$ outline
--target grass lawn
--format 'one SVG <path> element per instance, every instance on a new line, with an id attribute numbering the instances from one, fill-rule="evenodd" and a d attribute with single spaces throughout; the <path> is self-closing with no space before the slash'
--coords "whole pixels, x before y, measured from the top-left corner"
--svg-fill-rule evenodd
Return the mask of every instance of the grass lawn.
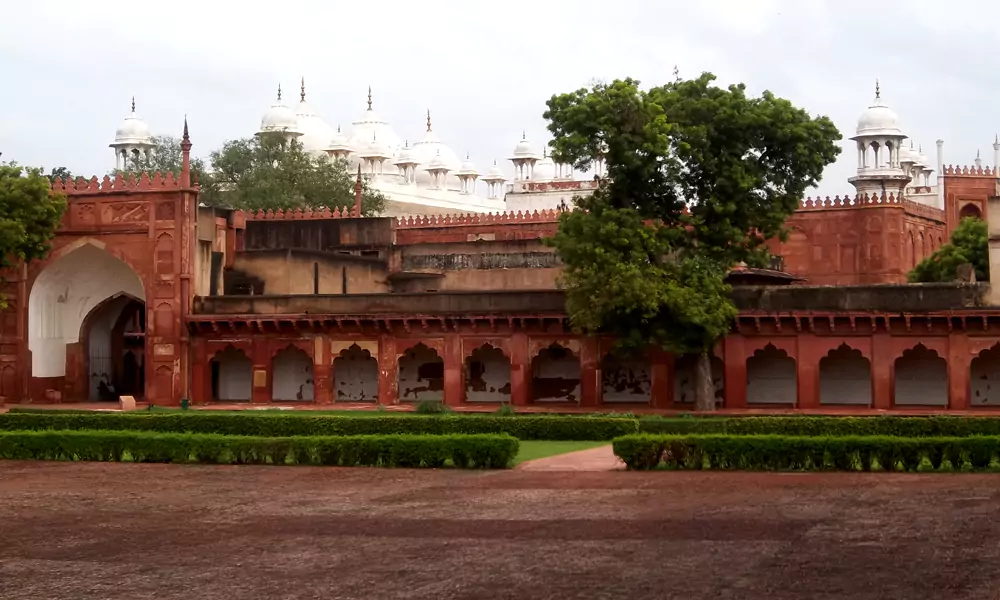
<path id="1" fill-rule="evenodd" d="M 526 461 L 552 456 L 609 445 L 609 441 L 569 441 L 521 440 L 519 450 L 514 462 L 515 465 Z"/>

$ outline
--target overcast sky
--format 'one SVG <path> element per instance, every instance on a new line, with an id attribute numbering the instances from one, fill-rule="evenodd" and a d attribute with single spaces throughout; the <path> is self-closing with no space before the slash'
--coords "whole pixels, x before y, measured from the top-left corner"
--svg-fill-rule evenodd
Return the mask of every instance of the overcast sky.
<path id="1" fill-rule="evenodd" d="M 904 129 L 934 161 L 935 139 L 945 139 L 945 163 L 971 163 L 978 148 L 986 164 L 993 164 L 992 142 L 1000 121 L 997 109 L 1000 75 L 994 65 L 999 43 L 1000 2 L 981 1 L 892 3 L 854 0 L 697 0 L 537 0 L 529 2 L 439 0 L 363 2 L 288 0 L 268 3 L 176 0 L 166 3 L 102 0 L 85 2 L 33 0 L 6 7 L 0 20 L 0 149 L 4 159 L 46 167 L 65 166 L 77 174 L 105 174 L 115 159 L 108 145 L 135 94 L 139 113 L 157 134 L 178 135 L 186 112 L 196 155 L 206 155 L 228 139 L 251 135 L 281 82 L 290 106 L 297 102 L 299 77 L 305 75 L 309 101 L 332 126 L 347 126 L 364 111 L 368 85 L 373 87 L 375 108 L 411 143 L 422 135 L 425 109 L 432 109 L 435 132 L 462 157 L 468 150 L 480 168 L 509 155 L 523 130 L 539 145 L 547 139 L 543 114 L 546 98 L 599 80 L 631 76 L 651 85 L 669 81 L 675 64 L 686 78 L 711 70 L 725 83 L 744 81 L 755 94 L 767 88 L 815 114 L 830 115 L 845 137 L 852 135 L 858 115 L 872 101 L 875 79 L 880 78 L 884 100 L 900 115 Z M 818 190 L 829 195 L 848 193 L 857 155 L 847 151 L 829 168 Z"/>

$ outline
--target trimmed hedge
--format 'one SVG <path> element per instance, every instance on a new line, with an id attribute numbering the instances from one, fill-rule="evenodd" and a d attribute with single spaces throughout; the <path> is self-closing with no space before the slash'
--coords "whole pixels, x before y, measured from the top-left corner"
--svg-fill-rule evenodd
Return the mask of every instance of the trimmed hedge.
<path id="1" fill-rule="evenodd" d="M 578 441 L 603 441 L 638 432 L 637 421 L 633 419 L 588 417 L 534 416 L 527 418 L 503 416 L 441 415 L 387 415 L 356 417 L 337 415 L 222 413 L 197 411 L 172 413 L 45 413 L 41 412 L 0 414 L 0 431 L 27 430 L 117 430 L 261 436 L 265 437 L 412 434 L 440 435 L 459 434 L 507 434 L 522 440 Z"/>
<path id="2" fill-rule="evenodd" d="M 643 470 L 661 467 L 694 470 L 761 470 L 914 471 L 952 470 L 977 471 L 1000 467 L 1000 436 L 944 437 L 839 436 L 721 435 L 656 435 L 640 434 L 616 438 L 613 442 L 614 453 L 631 469 Z"/>
<path id="3" fill-rule="evenodd" d="M 443 467 L 448 461 L 458 468 L 507 468 L 519 450 L 519 441 L 508 435 L 423 435 L 269 437 L 123 431 L 71 431 L 46 430 L 42 431 L 0 431 L 0 459 L 157 462 L 163 463 L 247 464 L 408 467 Z"/>
<path id="4" fill-rule="evenodd" d="M 639 421 L 639 432 L 653 434 L 719 434 L 744 435 L 839 436 L 951 437 L 988 436 L 1000 436 L 1000 418 L 983 416 L 943 416 L 873 416 L 869 417 L 831 416 L 773 416 L 694 418 L 644 418 Z"/>

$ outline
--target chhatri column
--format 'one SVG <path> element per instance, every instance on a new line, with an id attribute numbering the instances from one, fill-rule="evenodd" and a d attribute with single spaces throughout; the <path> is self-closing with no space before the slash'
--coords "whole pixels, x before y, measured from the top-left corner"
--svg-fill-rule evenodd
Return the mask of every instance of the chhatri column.
<path id="1" fill-rule="evenodd" d="M 511 404 L 515 406 L 526 406 L 530 403 L 531 361 L 528 348 L 528 336 L 523 332 L 516 332 L 510 336 L 510 358 Z"/>
<path id="2" fill-rule="evenodd" d="M 396 354 L 395 337 L 391 334 L 380 335 L 378 353 L 379 380 L 378 385 L 378 404 L 387 405 L 398 404 L 398 381 L 397 377 L 398 361 Z"/>
<path id="3" fill-rule="evenodd" d="M 464 399 L 462 380 L 463 360 L 460 335 L 452 332 L 444 337 L 443 359 L 444 367 L 444 404 L 451 406 L 456 406 L 462 403 Z"/>
<path id="4" fill-rule="evenodd" d="M 314 339 L 313 366 L 314 403 L 327 405 L 333 403 L 332 385 L 332 361 L 330 355 L 329 339 L 325 336 L 317 335 Z"/>

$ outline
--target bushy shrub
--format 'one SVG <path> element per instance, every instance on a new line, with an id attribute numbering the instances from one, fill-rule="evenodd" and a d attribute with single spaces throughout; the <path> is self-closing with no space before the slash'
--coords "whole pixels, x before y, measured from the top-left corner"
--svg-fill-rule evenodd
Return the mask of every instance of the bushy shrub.
<path id="1" fill-rule="evenodd" d="M 501 406 L 494 412 L 499 416 L 516 416 L 516 411 L 512 405 L 506 402 L 501 404 Z"/>
<path id="2" fill-rule="evenodd" d="M 687 419 L 669 418 L 642 418 L 639 422 L 640 432 L 654 434 L 714 434 L 762 435 L 767 434 L 801 436 L 887 436 L 910 437 L 964 437 L 985 435 L 990 436 L 1000 435 L 1000 418 L 994 417 L 941 416 L 872 416 L 868 417 L 830 416 L 767 416 L 692 418 Z"/>
<path id="3" fill-rule="evenodd" d="M 416 404 L 415 411 L 419 414 L 439 414 L 450 413 L 451 409 L 441 401 L 433 400 L 421 400 Z"/>
<path id="4" fill-rule="evenodd" d="M 868 471 L 876 468 L 886 471 L 939 470 L 946 466 L 952 470 L 985 470 L 996 464 L 1000 453 L 1000 436 L 946 437 L 843 436 L 721 435 L 661 435 L 639 434 L 616 438 L 613 442 L 614 453 L 631 469 L 652 469 L 662 466 L 675 469 L 788 470 L 805 470 Z"/>
<path id="5" fill-rule="evenodd" d="M 321 465 L 403 467 L 441 467 L 449 462 L 458 468 L 505 468 L 511 464 L 519 449 L 519 441 L 508 435 L 400 435 L 271 437 L 176 433 L 160 433 L 144 431 L 79 431 L 39 430 L 39 431 L 0 431 L 0 459 L 159 462 L 221 464 Z"/>
<path id="6" fill-rule="evenodd" d="M 316 415 L 305 413 L 267 414 L 190 411 L 165 413 L 20 413 L 0 414 L 0 430 L 118 430 L 203 433 L 272 437 L 325 435 L 448 434 L 477 434 L 506 433 L 522 440 L 583 441 L 602 441 L 637 432 L 637 421 L 632 419 L 562 416 L 524 416 L 508 417 L 489 415 L 406 415 L 385 413 L 374 416 Z"/>

